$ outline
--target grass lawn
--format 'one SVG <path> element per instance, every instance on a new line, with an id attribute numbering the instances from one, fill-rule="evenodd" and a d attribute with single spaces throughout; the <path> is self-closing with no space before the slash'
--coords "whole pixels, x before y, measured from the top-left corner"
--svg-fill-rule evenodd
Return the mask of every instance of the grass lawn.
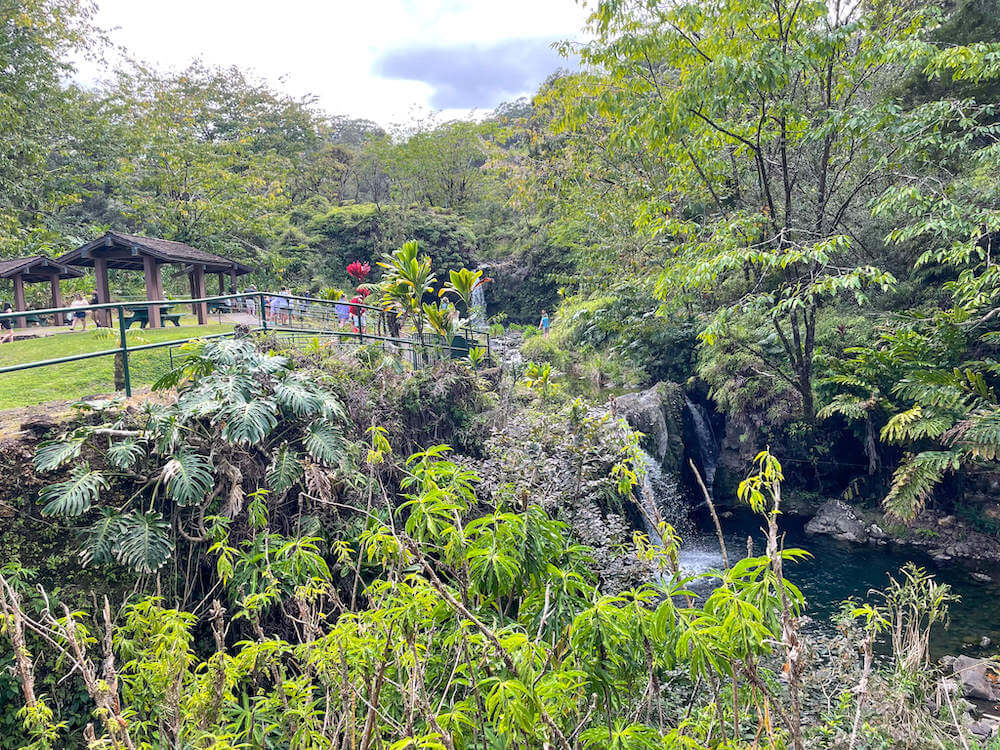
<path id="1" fill-rule="evenodd" d="M 114 357 L 109 356 L 9 373 L 0 374 L 0 410 L 33 405 L 51 401 L 78 399 L 92 395 L 112 393 L 114 389 Z M 100 333 L 89 329 L 85 332 L 62 333 L 47 337 L 0 344 L 0 366 L 39 361 L 118 347 L 118 328 L 113 329 L 113 336 L 108 337 L 106 328 Z M 233 329 L 232 324 L 186 325 L 158 329 L 134 330 L 129 334 L 129 344 L 139 345 L 227 332 Z M 168 369 L 170 360 L 169 347 L 129 354 L 132 388 L 150 385 Z"/>

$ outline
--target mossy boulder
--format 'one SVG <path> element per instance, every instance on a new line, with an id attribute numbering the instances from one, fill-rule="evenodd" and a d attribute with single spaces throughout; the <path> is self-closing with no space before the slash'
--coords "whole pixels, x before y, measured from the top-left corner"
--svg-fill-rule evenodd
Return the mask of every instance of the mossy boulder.
<path id="1" fill-rule="evenodd" d="M 626 419 L 631 427 L 643 434 L 643 448 L 660 463 L 665 472 L 680 472 L 684 456 L 683 429 L 684 394 L 681 385 L 669 382 L 661 382 L 646 390 L 622 395 L 613 401 L 614 412 Z"/>

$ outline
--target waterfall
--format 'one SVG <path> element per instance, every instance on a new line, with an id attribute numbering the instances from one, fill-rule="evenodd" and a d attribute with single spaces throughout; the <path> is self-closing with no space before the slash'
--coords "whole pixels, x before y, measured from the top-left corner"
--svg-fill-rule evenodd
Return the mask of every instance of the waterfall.
<path id="1" fill-rule="evenodd" d="M 720 441 L 715 433 L 709 413 L 704 405 L 696 403 L 689 398 L 685 397 L 687 411 L 691 418 L 697 445 L 699 469 L 708 492 L 711 497 L 716 471 L 720 446 Z"/>
<path id="2" fill-rule="evenodd" d="M 641 486 L 636 493 L 636 499 L 642 518 L 642 528 L 652 543 L 662 545 L 662 539 L 656 526 L 657 520 L 663 520 L 672 525 L 682 539 L 678 559 L 682 571 L 687 574 L 701 573 L 721 567 L 722 559 L 714 534 L 698 532 L 688 514 L 690 509 L 686 502 L 676 475 L 664 473 L 659 461 L 644 452 L 645 475 Z"/>
<path id="3" fill-rule="evenodd" d="M 664 473 L 660 464 L 656 459 L 643 451 L 645 474 L 639 491 L 637 500 L 640 506 L 644 530 L 652 542 L 662 545 L 662 539 L 656 527 L 658 521 L 662 520 L 672 525 L 682 535 L 690 526 L 687 507 L 679 483 L 674 475 Z"/>
<path id="4" fill-rule="evenodd" d="M 470 318 L 473 324 L 479 326 L 485 325 L 486 321 L 486 304 L 484 284 L 481 284 L 473 289 L 471 298 L 472 308 L 470 311 Z"/>

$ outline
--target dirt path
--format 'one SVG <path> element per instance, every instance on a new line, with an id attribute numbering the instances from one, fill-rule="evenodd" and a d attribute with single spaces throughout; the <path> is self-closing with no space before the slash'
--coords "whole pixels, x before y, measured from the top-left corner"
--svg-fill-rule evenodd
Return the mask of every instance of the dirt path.
<path id="1" fill-rule="evenodd" d="M 31 406 L 0 410 L 0 441 L 17 437 L 25 433 L 24 425 L 35 423 L 49 422 L 58 423 L 72 414 L 74 410 L 72 405 L 81 399 L 48 402 Z M 121 403 L 123 407 L 140 405 L 151 400 L 164 403 L 172 391 L 164 391 L 153 394 L 149 388 L 136 389 L 131 398 L 125 398 L 120 394 L 102 394 L 85 396 L 85 400 L 92 401 L 102 399 L 109 399 L 121 396 Z"/>

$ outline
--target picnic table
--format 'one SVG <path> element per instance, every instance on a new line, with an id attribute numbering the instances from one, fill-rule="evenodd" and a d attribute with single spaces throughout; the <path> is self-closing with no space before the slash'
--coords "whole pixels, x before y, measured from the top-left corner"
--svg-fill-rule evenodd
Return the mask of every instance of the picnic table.
<path id="1" fill-rule="evenodd" d="M 230 300 L 216 300 L 208 303 L 208 310 L 209 314 L 217 312 L 228 314 L 233 310 Z"/>
<path id="2" fill-rule="evenodd" d="M 138 322 L 141 328 L 146 328 L 149 322 L 148 311 L 146 307 L 133 309 L 131 317 L 126 319 L 126 331 L 135 323 Z M 181 316 L 179 313 L 174 314 L 170 313 L 172 306 L 160 306 L 160 317 L 161 323 L 172 322 L 175 326 L 179 327 L 179 320 Z"/>

